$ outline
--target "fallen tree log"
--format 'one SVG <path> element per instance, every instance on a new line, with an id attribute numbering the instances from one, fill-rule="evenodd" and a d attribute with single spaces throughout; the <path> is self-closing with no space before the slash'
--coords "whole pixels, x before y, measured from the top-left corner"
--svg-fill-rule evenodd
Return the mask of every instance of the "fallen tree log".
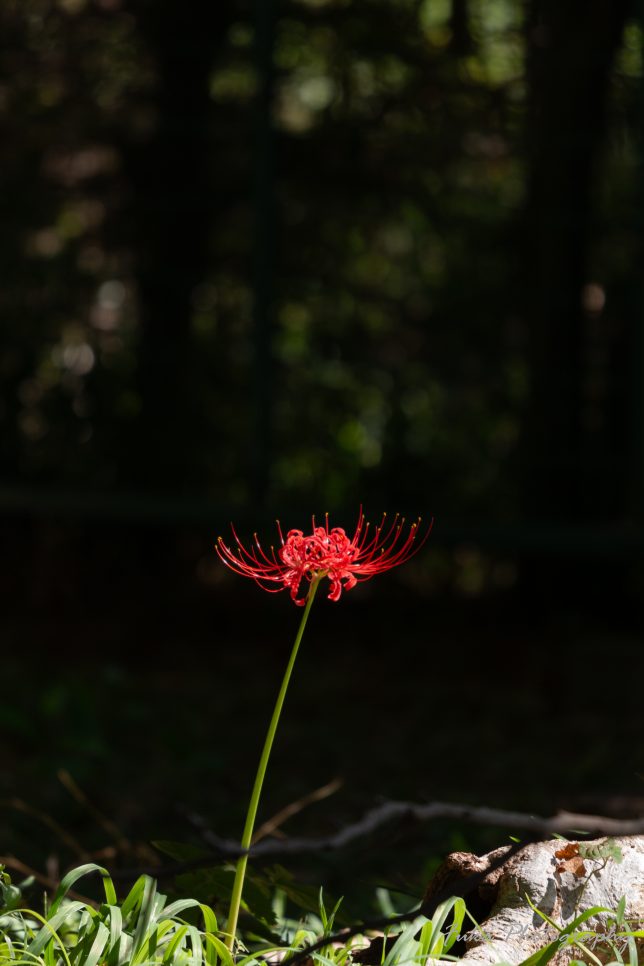
<path id="1" fill-rule="evenodd" d="M 565 930 L 580 915 L 595 907 L 616 911 L 623 898 L 625 926 L 617 931 L 609 912 L 596 913 L 578 928 L 598 934 L 602 941 L 592 938 L 587 945 L 602 962 L 616 960 L 615 951 L 610 949 L 610 940 L 624 948 L 623 930 L 644 928 L 644 835 L 576 842 L 566 842 L 560 839 L 528 844 L 499 863 L 509 846 L 480 857 L 470 853 L 456 852 L 449 855 L 429 884 L 422 904 L 431 905 L 434 898 L 451 890 L 455 896 L 460 894 L 460 885 L 477 873 L 477 887 L 465 898 L 468 908 L 479 923 L 479 929 L 473 925 L 461 939 L 462 962 L 472 964 L 519 963 L 558 938 L 562 943 L 551 963 L 562 966 L 574 959 L 584 959 L 583 950 L 568 943 L 559 930 Z M 557 925 L 552 927 L 537 910 Z"/>

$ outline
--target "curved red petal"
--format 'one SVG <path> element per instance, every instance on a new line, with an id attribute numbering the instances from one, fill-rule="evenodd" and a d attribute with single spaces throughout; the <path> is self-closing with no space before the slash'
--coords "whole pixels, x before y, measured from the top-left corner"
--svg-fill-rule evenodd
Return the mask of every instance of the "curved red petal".
<path id="1" fill-rule="evenodd" d="M 409 531 L 405 534 L 405 520 L 396 515 L 390 524 L 385 513 L 379 525 L 372 529 L 366 520 L 361 505 L 355 530 L 351 540 L 342 527 L 330 528 L 328 514 L 322 527 L 317 526 L 313 516 L 311 533 L 307 535 L 299 529 L 289 530 L 285 538 L 278 520 L 277 527 L 280 544 L 277 554 L 272 546 L 269 552 L 264 551 L 256 534 L 249 549 L 244 545 L 231 524 L 235 545 L 229 548 L 220 536 L 215 549 L 222 562 L 236 573 L 252 578 L 261 588 L 271 593 L 288 589 L 292 600 L 300 607 L 306 603 L 307 596 L 299 597 L 302 581 L 309 582 L 327 576 L 330 582 L 329 600 L 338 601 L 343 591 L 352 589 L 356 584 L 402 564 L 420 550 L 431 532 L 433 519 L 420 540 L 420 518 L 409 527 Z"/>

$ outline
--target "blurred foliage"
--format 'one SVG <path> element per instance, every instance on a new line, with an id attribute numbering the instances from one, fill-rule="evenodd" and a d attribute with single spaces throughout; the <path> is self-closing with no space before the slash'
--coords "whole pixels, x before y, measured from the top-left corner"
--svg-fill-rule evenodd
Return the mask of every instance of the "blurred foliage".
<path id="1" fill-rule="evenodd" d="M 531 381 L 525 304 L 525 213 L 535 159 L 528 153 L 531 83 L 527 62 L 531 5 L 509 0 L 281 0 L 263 25 L 245 0 L 180 5 L 150 0 L 6 0 L 0 13 L 0 101 L 2 193 L 3 328 L 0 479 L 4 484 L 43 484 L 97 491 L 151 489 L 194 495 L 241 508 L 258 492 L 252 480 L 259 451 L 268 481 L 267 504 L 355 504 L 357 493 L 376 503 L 442 508 L 440 513 L 512 520 L 521 512 L 520 441 Z M 584 281 L 583 380 L 593 470 L 636 472 L 642 452 L 638 426 L 623 429 L 638 403 L 628 331 L 638 323 L 639 281 L 632 270 L 641 254 L 641 25 L 626 17 L 621 45 L 610 68 L 606 123 L 593 164 L 592 203 Z M 610 513 L 631 514 L 640 497 L 629 490 Z M 272 105 L 272 134 L 260 114 L 264 101 Z M 532 12 L 548 17 L 548 4 L 534 1 Z M 262 349 L 261 324 L 271 324 L 267 348 Z"/>
<path id="2" fill-rule="evenodd" d="M 285 600 L 253 602 L 217 564 L 208 527 L 188 530 L 205 505 L 259 527 L 257 501 L 274 512 L 352 508 L 339 522 L 351 526 L 360 501 L 374 519 L 384 507 L 438 516 L 429 551 L 386 589 L 348 595 L 341 615 L 319 608 L 322 644 L 303 668 L 310 691 L 295 698 L 268 800 L 268 814 L 338 773 L 348 779 L 347 797 L 294 826 L 309 834 L 352 818 L 376 796 L 469 800 L 483 787 L 516 807 L 611 809 L 604 800 L 581 800 L 583 789 L 632 795 L 637 779 L 632 758 L 643 724 L 635 702 L 585 701 L 562 684 L 561 667 L 596 670 L 610 654 L 630 667 L 641 653 L 641 635 L 620 636 L 616 588 L 644 591 L 643 569 L 627 581 L 597 520 L 619 525 L 621 562 L 640 553 L 644 469 L 643 152 L 642 23 L 625 0 L 194 0 L 5 0 L 0 6 L 0 320 L 0 512 L 44 504 L 50 518 L 5 525 L 3 750 L 0 795 L 17 854 L 39 863 L 44 854 L 79 860 L 34 813 L 15 808 L 15 793 L 62 822 L 88 849 L 103 849 L 106 840 L 91 814 L 54 782 L 55 769 L 65 768 L 134 840 L 187 836 L 181 805 L 201 809 L 216 830 L 237 835 L 279 647 Z M 509 614 L 503 596 L 522 575 L 520 553 L 537 547 L 541 580 L 548 578 L 568 605 L 577 578 L 584 614 L 605 606 L 611 632 L 567 622 L 538 628 L 549 602 L 532 572 L 530 605 Z M 419 875 L 417 847 L 403 859 L 397 833 L 347 862 L 371 887 L 389 866 L 399 887 Z M 571 558 L 555 559 L 566 541 L 582 556 L 609 562 L 594 585 Z M 424 856 L 443 854 L 450 837 L 443 826 L 423 831 Z M 452 848 L 498 846 L 498 832 L 478 830 Z M 538 515 L 561 525 L 559 532 L 534 526 L 532 547 L 519 528 Z M 329 859 L 328 881 L 340 894 L 346 860 Z M 60 522 L 60 516 L 93 510 L 103 525 Z M 157 525 L 179 507 L 184 528 L 169 535 Z M 481 596 L 492 608 L 486 622 L 461 603 Z M 640 797 L 612 809 L 641 814 Z M 234 719 L 239 749 L 225 740 Z"/>

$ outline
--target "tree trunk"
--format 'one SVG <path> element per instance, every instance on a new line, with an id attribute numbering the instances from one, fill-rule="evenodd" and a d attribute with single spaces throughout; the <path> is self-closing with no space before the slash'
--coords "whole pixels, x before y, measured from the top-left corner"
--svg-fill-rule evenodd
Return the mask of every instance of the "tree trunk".
<path id="1" fill-rule="evenodd" d="M 216 167 L 212 138 L 215 110 L 209 94 L 210 73 L 231 16 L 229 7 L 205 0 L 184 4 L 167 4 L 143 0 L 134 6 L 156 70 L 156 86 L 145 108 L 155 121 L 149 136 L 126 149 L 127 172 L 132 187 L 131 206 L 141 323 L 138 364 L 138 381 L 142 407 L 134 453 L 138 483 L 146 488 L 178 490 L 191 484 L 191 459 L 199 414 L 192 370 L 190 331 L 193 293 L 207 270 L 209 234 L 215 211 Z"/>
<path id="2" fill-rule="evenodd" d="M 449 23 L 451 32 L 451 48 L 455 55 L 461 57 L 472 53 L 473 47 L 472 38 L 469 27 L 469 0 L 452 0 L 451 10 Z"/>
<path id="3" fill-rule="evenodd" d="M 530 88 L 528 119 L 528 188 L 525 227 L 526 236 L 524 271 L 525 313 L 528 324 L 528 361 L 530 392 L 524 420 L 521 453 L 523 512 L 528 520 L 560 527 L 592 520 L 609 509 L 587 456 L 593 441 L 584 422 L 587 330 L 581 302 L 584 284 L 588 282 L 588 248 L 593 200 L 593 173 L 605 130 L 606 102 L 611 70 L 631 5 L 629 0 L 532 0 L 528 25 L 528 72 Z M 527 575 L 530 586 L 546 581 L 545 594 L 572 593 L 570 561 L 560 568 L 550 561 L 545 569 L 540 561 Z"/>

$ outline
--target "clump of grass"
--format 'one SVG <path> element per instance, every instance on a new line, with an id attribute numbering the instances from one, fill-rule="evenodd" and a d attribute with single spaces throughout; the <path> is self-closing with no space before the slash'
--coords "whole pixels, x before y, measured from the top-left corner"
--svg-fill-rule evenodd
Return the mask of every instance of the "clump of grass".
<path id="1" fill-rule="evenodd" d="M 283 945 L 259 948 L 250 954 L 238 944 L 238 956 L 234 958 L 222 937 L 214 911 L 207 905 L 192 899 L 179 899 L 168 904 L 166 896 L 158 891 L 156 880 L 144 875 L 138 879 L 122 902 L 118 902 L 112 879 L 104 868 L 92 863 L 74 869 L 65 876 L 44 914 L 22 906 L 20 891 L 0 869 L 0 965 L 5 966 L 148 966 L 153 963 L 174 966 L 263 966 L 271 960 L 276 961 L 332 935 L 340 900 L 328 913 L 320 890 L 318 915 L 308 914 L 298 922 L 286 917 L 283 899 L 276 898 L 275 909 Z M 439 958 L 447 952 L 455 941 L 466 913 L 463 899 L 453 899 L 439 907 L 432 921 L 421 915 L 405 926 L 390 931 L 387 936 L 393 940 L 381 966 L 401 966 L 406 963 L 424 963 L 428 957 Z M 364 937 L 356 937 L 347 944 L 330 944 L 312 952 L 310 959 L 318 966 L 350 966 L 354 949 L 364 942 Z M 94 873 L 101 876 L 105 902 L 97 904 L 70 898 L 69 893 L 81 877 Z M 202 929 L 184 917 L 191 910 L 203 921 Z M 453 919 L 451 928 L 446 934 L 444 926 L 451 912 Z"/>
<path id="2" fill-rule="evenodd" d="M 231 956 L 219 937 L 216 916 L 209 906 L 192 899 L 180 899 L 167 905 L 167 897 L 158 891 L 155 880 L 148 876 L 140 876 L 122 903 L 118 903 L 112 879 L 104 868 L 94 864 L 87 864 L 73 870 L 65 876 L 44 915 L 28 908 L 12 908 L 0 918 L 0 963 L 15 966 L 141 966 L 152 962 L 178 966 L 232 966 Z M 98 908 L 86 902 L 69 899 L 68 892 L 80 878 L 90 873 L 98 873 L 102 878 L 105 900 Z M 203 928 L 198 928 L 182 916 L 191 908 L 201 913 Z"/>
<path id="3" fill-rule="evenodd" d="M 584 966 L 589 963 L 595 966 L 639 966 L 639 948 L 644 938 L 644 929 L 633 928 L 625 916 L 626 898 L 622 897 L 616 910 L 598 906 L 587 909 L 566 926 L 561 927 L 542 911 L 530 902 L 531 907 L 541 918 L 557 930 L 558 937 L 521 963 L 520 966 L 546 966 L 559 952 L 573 949 L 579 951 L 579 956 L 571 961 L 571 965 L 578 963 Z M 597 916 L 603 916 L 605 921 L 601 932 L 582 928 L 590 919 Z"/>
<path id="4" fill-rule="evenodd" d="M 239 942 L 235 957 L 228 948 L 211 907 L 194 899 L 180 899 L 169 903 L 153 878 L 141 875 L 120 904 L 109 872 L 95 864 L 86 864 L 66 874 L 44 914 L 22 906 L 22 893 L 0 866 L 0 966 L 234 966 L 267 966 L 328 938 L 329 943 L 313 950 L 306 959 L 318 966 L 351 966 L 353 954 L 367 939 L 357 935 L 346 944 L 331 942 L 340 899 L 328 913 L 320 890 L 318 912 L 296 920 L 286 917 L 284 896 L 277 893 L 274 908 L 283 944 L 246 951 Z M 644 930 L 630 928 L 624 917 L 624 900 L 615 911 L 597 907 L 585 911 L 565 927 L 559 927 L 535 906 L 533 910 L 558 929 L 558 938 L 524 961 L 520 966 L 544 966 L 565 947 L 577 949 L 580 962 L 597 966 L 639 966 L 638 945 L 644 938 Z M 463 898 L 453 898 L 440 905 L 431 920 L 420 914 L 404 925 L 385 930 L 381 966 L 422 966 L 430 960 L 454 961 L 451 950 L 468 915 Z M 69 893 L 79 879 L 91 873 L 101 875 L 105 901 L 97 905 L 69 897 Z M 583 928 L 591 916 L 607 914 L 606 931 L 601 933 Z M 200 918 L 201 928 L 193 923 Z"/>
<path id="5" fill-rule="evenodd" d="M 446 956 L 458 938 L 467 912 L 463 898 L 452 898 L 439 906 L 431 920 L 420 914 L 404 925 L 398 925 L 385 930 L 381 966 L 402 966 L 406 964 L 424 964 L 429 958 L 438 959 Z M 341 901 L 337 902 L 331 912 L 327 914 L 320 889 L 319 904 L 319 915 L 307 914 L 303 920 L 296 921 L 285 918 L 279 904 L 276 911 L 281 931 L 288 943 L 290 952 L 296 952 L 310 946 L 317 945 L 324 939 L 332 937 L 335 918 Z M 308 958 L 320 966 L 348 966 L 352 961 L 353 952 L 368 942 L 365 936 L 355 935 L 345 944 L 335 943 L 315 949 Z M 451 913 L 451 926 L 445 926 Z"/>

